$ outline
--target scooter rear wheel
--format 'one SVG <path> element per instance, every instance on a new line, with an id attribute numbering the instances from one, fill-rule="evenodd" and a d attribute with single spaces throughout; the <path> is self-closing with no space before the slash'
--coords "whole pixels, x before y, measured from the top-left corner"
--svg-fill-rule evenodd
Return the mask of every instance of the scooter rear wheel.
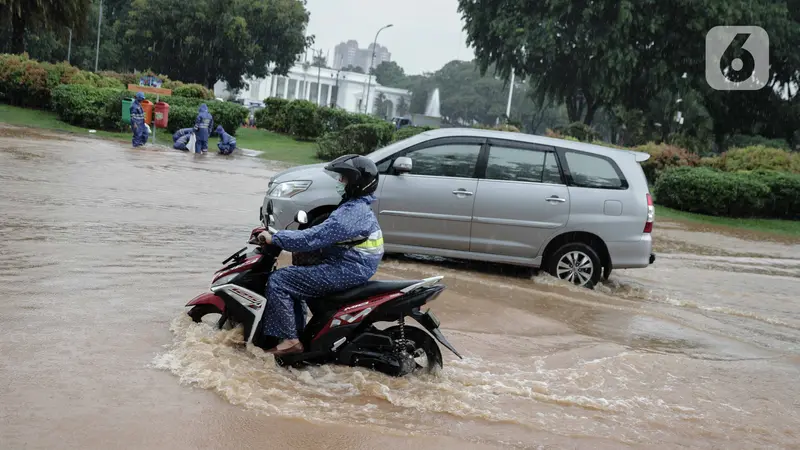
<path id="1" fill-rule="evenodd" d="M 437 373 L 443 366 L 443 360 L 441 352 L 435 340 L 425 331 L 420 328 L 407 325 L 403 327 L 403 338 L 401 341 L 401 327 L 398 325 L 383 330 L 383 333 L 388 334 L 397 344 L 402 346 L 414 359 L 417 365 L 413 373 L 417 374 L 432 373 Z"/>

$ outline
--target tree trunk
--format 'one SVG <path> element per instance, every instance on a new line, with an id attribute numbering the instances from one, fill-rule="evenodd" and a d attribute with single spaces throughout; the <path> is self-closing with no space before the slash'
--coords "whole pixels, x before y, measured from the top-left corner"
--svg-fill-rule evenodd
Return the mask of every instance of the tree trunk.
<path id="1" fill-rule="evenodd" d="M 25 39 L 26 23 L 25 12 L 21 15 L 12 14 L 12 41 L 11 52 L 15 54 L 20 54 L 25 52 Z"/>
<path id="2" fill-rule="evenodd" d="M 593 104 L 588 107 L 586 115 L 583 121 L 584 123 L 585 124 L 591 126 L 592 123 L 595 115 L 600 106 L 600 102 Z"/>

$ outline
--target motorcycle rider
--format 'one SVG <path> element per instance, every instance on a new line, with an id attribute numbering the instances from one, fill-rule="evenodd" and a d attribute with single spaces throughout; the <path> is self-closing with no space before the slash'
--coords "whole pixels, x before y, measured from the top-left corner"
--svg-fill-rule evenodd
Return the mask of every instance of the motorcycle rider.
<path id="1" fill-rule="evenodd" d="M 305 300 L 349 289 L 367 282 L 376 272 L 383 255 L 383 237 L 378 221 L 370 207 L 376 198 L 373 194 L 378 186 L 378 170 L 374 162 L 364 156 L 345 155 L 329 163 L 325 168 L 326 172 L 338 181 L 337 191 L 342 197 L 342 201 L 326 220 L 319 224 L 303 230 L 282 230 L 273 235 L 263 231 L 258 237 L 261 242 L 275 245 L 288 252 L 318 252 L 318 263 L 313 265 L 292 266 L 273 271 L 268 283 L 262 335 L 276 338 L 281 341 L 268 352 L 278 355 L 303 352 L 303 346 L 298 338 L 305 324 Z"/>

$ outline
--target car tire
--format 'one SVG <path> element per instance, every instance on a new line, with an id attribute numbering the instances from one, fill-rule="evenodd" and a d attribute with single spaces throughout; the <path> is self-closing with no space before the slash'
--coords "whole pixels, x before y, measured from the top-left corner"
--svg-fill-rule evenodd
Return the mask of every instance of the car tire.
<path id="1" fill-rule="evenodd" d="M 590 246 L 584 243 L 578 242 L 572 242 L 564 245 L 554 252 L 550 257 L 547 264 L 547 270 L 551 275 L 555 277 L 592 290 L 603 274 L 603 267 L 600 258 L 595 250 Z"/>

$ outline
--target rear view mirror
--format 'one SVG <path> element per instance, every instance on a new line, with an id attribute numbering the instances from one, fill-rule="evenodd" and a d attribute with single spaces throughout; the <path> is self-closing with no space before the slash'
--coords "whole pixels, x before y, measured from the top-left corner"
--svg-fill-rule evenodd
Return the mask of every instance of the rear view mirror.
<path id="1" fill-rule="evenodd" d="M 300 210 L 296 213 L 295 220 L 296 223 L 303 225 L 301 224 L 306 224 L 308 223 L 308 219 L 306 211 Z"/>
<path id="2" fill-rule="evenodd" d="M 407 173 L 411 172 L 412 168 L 412 162 L 411 158 L 405 157 L 398 157 L 395 161 L 393 165 L 393 169 L 398 173 Z"/>

